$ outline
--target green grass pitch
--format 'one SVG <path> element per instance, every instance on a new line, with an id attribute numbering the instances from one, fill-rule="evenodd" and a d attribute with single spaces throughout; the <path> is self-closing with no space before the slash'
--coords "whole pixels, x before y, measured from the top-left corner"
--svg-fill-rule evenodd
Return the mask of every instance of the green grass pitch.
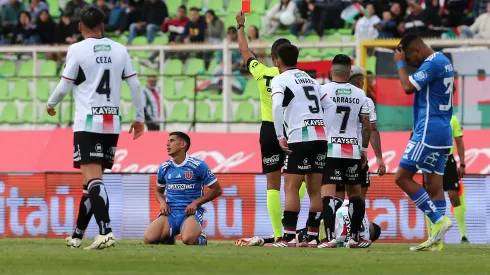
<path id="1" fill-rule="evenodd" d="M 64 245 L 63 240 L 27 239 L 0 239 L 0 274 L 145 274 L 350 274 L 488 274 L 490 270 L 490 245 L 447 245 L 444 252 L 409 252 L 409 244 L 375 244 L 369 249 L 350 250 L 345 248 L 327 249 L 255 247 L 234 247 L 232 242 L 212 242 L 206 247 L 187 247 L 183 245 L 169 246 L 155 246 L 145 245 L 140 241 L 123 240 L 117 242 L 116 247 L 101 251 L 85 251 L 81 249 L 70 249 Z M 85 240 L 83 245 L 89 245 L 91 240 Z"/>

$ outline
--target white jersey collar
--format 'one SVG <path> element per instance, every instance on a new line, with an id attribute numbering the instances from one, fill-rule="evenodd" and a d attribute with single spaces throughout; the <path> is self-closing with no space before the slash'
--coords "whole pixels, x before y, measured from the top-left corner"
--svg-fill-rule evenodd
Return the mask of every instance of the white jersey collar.
<path id="1" fill-rule="evenodd" d="M 173 159 L 172 157 L 172 164 L 176 167 L 180 167 L 184 166 L 187 162 L 189 158 L 189 157 L 186 153 L 186 156 L 183 162 L 179 164 L 176 164 Z"/>

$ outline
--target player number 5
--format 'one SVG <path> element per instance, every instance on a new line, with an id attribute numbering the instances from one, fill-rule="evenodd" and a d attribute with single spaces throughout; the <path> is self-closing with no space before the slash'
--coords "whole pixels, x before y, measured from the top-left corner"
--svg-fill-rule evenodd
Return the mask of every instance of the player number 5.
<path id="1" fill-rule="evenodd" d="M 452 77 L 448 77 L 450 78 L 444 78 L 443 83 L 444 81 L 444 85 L 448 88 L 447 89 L 445 93 L 446 94 L 450 93 L 449 94 L 449 101 L 447 105 L 439 105 L 439 109 L 442 111 L 448 111 L 452 106 L 452 98 L 453 92 L 454 78 Z"/>
<path id="2" fill-rule="evenodd" d="M 309 104 L 309 109 L 311 113 L 316 114 L 314 113 L 319 113 L 320 110 L 319 106 L 320 107 L 317 95 L 310 93 L 315 91 L 314 87 L 310 86 L 304 86 L 303 88 L 307 99 L 314 102 L 314 106 L 310 105 Z"/>

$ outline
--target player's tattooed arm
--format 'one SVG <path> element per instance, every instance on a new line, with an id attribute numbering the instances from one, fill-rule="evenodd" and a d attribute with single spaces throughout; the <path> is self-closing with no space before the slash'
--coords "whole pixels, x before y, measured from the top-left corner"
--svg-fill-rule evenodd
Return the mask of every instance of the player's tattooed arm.
<path id="1" fill-rule="evenodd" d="M 371 123 L 371 135 L 370 142 L 376 157 L 378 158 L 382 158 L 382 152 L 380 138 L 380 134 L 377 128 L 377 127 L 376 123 Z"/>
<path id="2" fill-rule="evenodd" d="M 360 117 L 362 125 L 362 147 L 364 148 L 368 148 L 371 136 L 371 124 L 369 119 L 369 115 L 367 115 L 361 114 Z"/>

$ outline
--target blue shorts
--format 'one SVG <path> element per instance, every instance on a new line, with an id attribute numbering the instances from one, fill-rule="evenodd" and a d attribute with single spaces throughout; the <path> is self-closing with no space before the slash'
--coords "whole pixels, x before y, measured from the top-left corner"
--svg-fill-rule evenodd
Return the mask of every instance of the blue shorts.
<path id="1" fill-rule="evenodd" d="M 414 172 L 420 170 L 425 173 L 435 173 L 441 175 L 445 174 L 444 173 L 447 156 L 450 149 L 438 149 L 430 148 L 422 144 L 422 142 L 410 140 L 409 141 L 403 156 L 401 160 L 399 166 L 407 170 Z"/>
<path id="2" fill-rule="evenodd" d="M 179 235 L 181 231 L 183 225 L 185 221 L 189 216 L 185 214 L 184 210 L 177 211 L 175 210 L 171 210 L 170 214 L 168 215 L 168 219 L 170 227 L 170 236 L 173 237 Z M 194 215 L 194 216 L 202 228 L 204 209 L 198 209 Z M 158 216 L 158 218 L 162 216 L 164 214 L 160 213 Z"/>

